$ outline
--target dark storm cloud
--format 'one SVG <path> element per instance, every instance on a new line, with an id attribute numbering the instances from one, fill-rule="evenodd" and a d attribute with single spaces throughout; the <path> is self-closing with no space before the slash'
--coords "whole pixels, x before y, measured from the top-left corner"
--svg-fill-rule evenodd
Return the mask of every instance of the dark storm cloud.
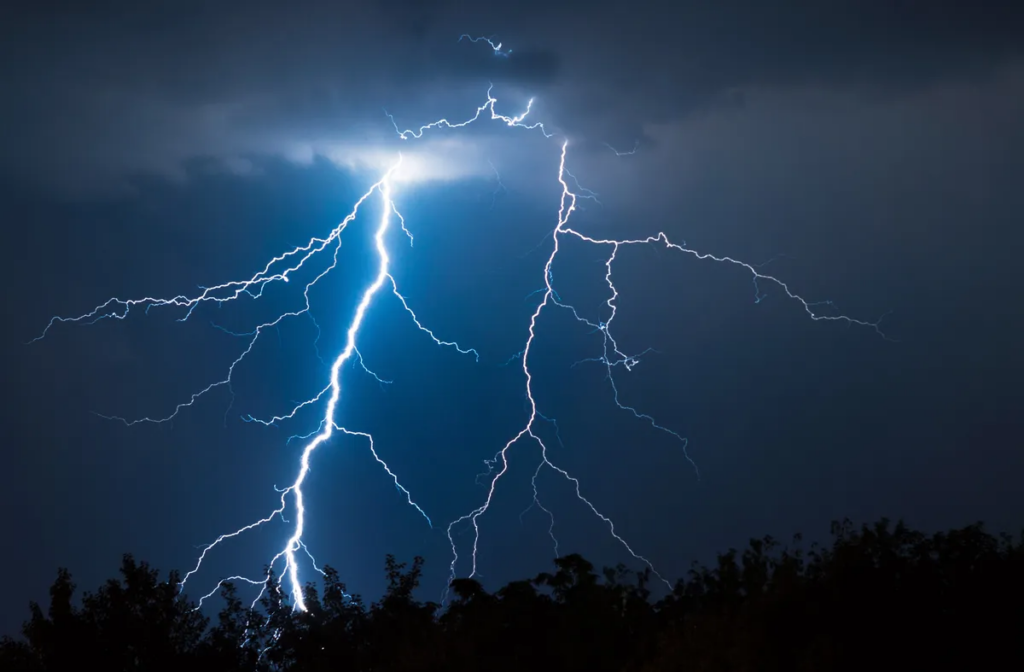
<path id="1" fill-rule="evenodd" d="M 601 119 L 592 119 L 596 131 L 613 132 L 614 118 L 636 125 L 682 118 L 695 111 L 742 104 L 744 90 L 810 88 L 833 91 L 854 90 L 867 95 L 896 95 L 916 91 L 945 79 L 983 76 L 1021 54 L 1024 10 L 1004 2 L 952 3 L 871 1 L 815 2 L 793 1 L 768 3 L 751 0 L 729 0 L 713 3 L 697 3 L 673 13 L 658 7 L 633 6 L 616 18 L 614 34 L 603 28 L 573 30 L 576 52 L 591 61 L 586 73 L 581 63 L 579 77 L 587 85 L 565 102 L 567 116 L 575 118 L 596 110 L 609 110 Z M 599 18 L 594 25 L 608 25 Z"/>
<path id="2" fill-rule="evenodd" d="M 383 130 L 380 108 L 400 106 L 404 116 L 438 108 L 439 100 L 480 88 L 489 80 L 525 96 L 537 94 L 549 119 L 577 137 L 629 145 L 648 124 L 684 119 L 695 111 L 742 105 L 747 89 L 808 88 L 899 95 L 954 77 L 976 78 L 1021 55 L 1021 11 L 1012 3 L 847 2 L 766 2 L 735 0 L 712 3 L 590 3 L 581 8 L 533 2 L 493 5 L 448 1 L 391 0 L 373 3 L 273 2 L 33 4 L 6 12 L 1 72 L 7 85 L 2 136 L 7 168 L 71 186 L 95 185 L 141 170 L 179 178 L 185 162 L 200 155 L 230 159 L 261 154 L 286 154 L 293 145 Z M 511 59 L 496 58 L 485 45 L 456 42 L 461 33 L 496 35 L 515 51 Z"/>
<path id="3" fill-rule="evenodd" d="M 231 157 L 242 154 L 286 154 L 293 145 L 362 134 L 361 126 L 388 131 L 381 107 L 395 105 L 410 116 L 432 90 L 452 91 L 471 82 L 481 97 L 486 79 L 531 86 L 551 80 L 559 62 L 552 52 L 527 51 L 513 63 L 498 63 L 488 49 L 457 42 L 458 33 L 424 37 L 437 11 L 428 3 L 391 2 L 351 8 L 323 2 L 292 3 L 286 10 L 278 3 L 256 2 L 233 6 L 229 3 L 190 3 L 140 7 L 123 3 L 60 7 L 34 7 L 11 16 L 5 27 L 2 73 L 7 86 L 2 140 L 7 150 L 6 169 L 87 190 L 138 170 L 179 178 L 184 161 L 197 156 Z"/>

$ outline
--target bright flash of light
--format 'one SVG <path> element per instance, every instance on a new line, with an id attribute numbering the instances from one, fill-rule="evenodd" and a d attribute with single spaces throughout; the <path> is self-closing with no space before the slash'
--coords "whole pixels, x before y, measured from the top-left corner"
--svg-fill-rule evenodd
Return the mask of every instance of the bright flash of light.
<path id="1" fill-rule="evenodd" d="M 183 311 L 179 321 L 187 320 L 201 304 L 225 304 L 244 296 L 259 299 L 268 285 L 288 282 L 313 258 L 328 254 L 331 263 L 303 287 L 304 302 L 300 309 L 284 312 L 246 334 L 234 334 L 248 341 L 222 378 L 207 385 L 163 415 L 133 419 L 105 416 L 127 424 L 167 422 L 217 388 L 231 389 L 234 372 L 252 350 L 262 334 L 287 319 L 304 315 L 311 318 L 309 291 L 337 266 L 343 232 L 356 219 L 363 204 L 376 194 L 380 202 L 380 214 L 373 240 L 378 265 L 372 281 L 365 287 L 346 331 L 345 346 L 332 362 L 328 382 L 318 393 L 279 415 L 264 420 L 243 415 L 244 421 L 273 425 L 292 419 L 301 409 L 322 404 L 323 416 L 314 432 L 289 439 L 305 441 L 294 480 L 279 492 L 278 506 L 266 516 L 219 537 L 202 548 L 195 566 L 182 578 L 181 587 L 200 570 L 209 553 L 219 545 L 278 518 L 290 525 L 290 536 L 269 564 L 271 571 L 281 562 L 279 581 L 286 581 L 296 609 L 305 610 L 298 556 L 303 552 L 318 569 L 303 537 L 307 527 L 304 486 L 315 450 L 339 434 L 366 440 L 372 455 L 390 477 L 408 504 L 433 527 L 432 521 L 377 452 L 372 435 L 338 425 L 336 418 L 343 391 L 341 369 L 353 359 L 380 384 L 386 383 L 367 367 L 357 347 L 367 310 L 386 293 L 395 297 L 419 329 L 437 344 L 480 359 L 477 351 L 440 338 L 421 322 L 393 278 L 386 237 L 396 223 L 413 244 L 413 238 L 394 198 L 404 159 L 400 153 L 377 181 L 356 202 L 349 214 L 328 234 L 274 257 L 252 277 L 203 288 L 194 296 L 179 295 L 171 298 L 110 299 L 79 317 L 54 317 L 34 342 L 43 338 L 59 323 L 94 323 L 105 318 L 124 320 L 132 310 L 171 307 Z M 702 253 L 670 240 L 664 233 L 629 239 L 606 239 L 588 235 L 568 225 L 580 198 L 596 199 L 596 195 L 581 187 L 566 167 L 568 140 L 561 140 L 554 173 L 561 189 L 556 225 L 550 234 L 551 251 L 543 267 L 543 288 L 530 295 L 540 297 L 529 319 L 524 348 L 506 363 L 519 360 L 524 376 L 528 415 L 524 426 L 488 461 L 484 478 L 487 494 L 481 505 L 448 524 L 446 531 L 451 547 L 450 579 L 455 579 L 459 557 L 452 530 L 467 523 L 473 530 L 469 577 L 476 576 L 481 519 L 493 502 L 498 483 L 508 470 L 512 447 L 521 442 L 534 442 L 540 448 L 540 460 L 532 476 L 532 504 L 550 517 L 549 532 L 557 557 L 559 549 L 553 513 L 542 505 L 536 480 L 545 467 L 568 481 L 579 500 L 606 525 L 612 537 L 636 559 L 646 564 L 668 586 L 668 581 L 619 534 L 613 521 L 584 496 L 581 481 L 551 461 L 547 445 L 535 430 L 537 419 L 553 424 L 560 443 L 557 421 L 541 414 L 534 396 L 534 374 L 529 358 L 537 337 L 538 320 L 549 307 L 569 311 L 579 323 L 603 336 L 601 355 L 580 361 L 604 365 L 615 405 L 681 442 L 686 459 L 686 438 L 622 401 L 613 374 L 618 368 L 630 373 L 650 349 L 634 355 L 622 351 L 612 333 L 619 295 L 613 280 L 613 265 L 621 247 L 646 244 L 661 245 L 699 260 L 731 265 L 749 274 L 755 284 L 755 299 L 760 297 L 758 282 L 776 284 L 815 321 L 835 321 L 867 327 L 881 334 L 878 323 L 817 312 L 816 307 L 830 302 L 808 302 L 779 279 L 761 272 L 757 266 L 728 257 Z M 607 250 L 605 280 L 608 290 L 608 319 L 589 318 L 561 299 L 554 286 L 554 267 L 563 241 L 568 237 Z M 498 114 L 491 86 L 486 100 L 469 119 L 455 123 L 441 118 L 415 129 L 401 130 L 392 115 L 387 114 L 400 138 L 414 141 L 439 128 L 458 130 L 485 117 L 517 129 L 532 130 L 552 138 L 542 123 L 526 123 L 533 103 L 532 98 L 518 117 Z M 266 582 L 234 575 L 221 581 L 198 601 L 200 605 L 226 581 L 241 581 L 266 588 Z M 463 36 L 473 42 L 485 41 L 497 55 L 507 57 L 509 53 L 489 39 Z M 294 514 L 290 521 L 284 518 L 286 510 Z"/>

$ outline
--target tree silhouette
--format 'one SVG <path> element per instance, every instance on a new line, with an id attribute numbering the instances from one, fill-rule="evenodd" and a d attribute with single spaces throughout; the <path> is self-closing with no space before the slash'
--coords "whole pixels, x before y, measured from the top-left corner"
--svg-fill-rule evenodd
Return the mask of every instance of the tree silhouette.
<path id="1" fill-rule="evenodd" d="M 1024 634 L 1024 539 L 989 535 L 980 525 L 929 535 L 884 520 L 858 528 L 848 521 L 833 524 L 831 545 L 802 548 L 799 536 L 787 547 L 769 537 L 752 540 L 744 551 L 728 550 L 710 567 L 696 566 L 667 596 L 652 602 L 649 571 L 635 573 L 622 566 L 599 571 L 579 554 L 556 559 L 553 571 L 510 583 L 491 593 L 475 580 L 458 579 L 450 587 L 451 602 L 444 607 L 415 598 L 424 565 L 421 557 L 407 565 L 388 555 L 384 566 L 389 585 L 381 598 L 368 606 L 348 590 L 335 571 L 326 567 L 320 585 L 304 588 L 306 611 L 294 610 L 277 577 L 268 570 L 264 594 L 255 610 L 244 604 L 229 583 L 222 588 L 223 607 L 215 620 L 208 620 L 178 594 L 178 576 L 160 582 L 157 571 L 125 555 L 119 576 L 75 602 L 75 587 L 67 570 L 60 570 L 51 590 L 48 611 L 33 603 L 20 639 L 0 640 L 0 670 L 15 672 L 106 670 L 257 672 L 383 671 L 508 672 L 543 669 L 596 672 L 856 670 L 881 667 L 905 670 L 1020 666 L 1024 659 L 1019 637 Z"/>
<path id="2" fill-rule="evenodd" d="M 0 648 L 0 662 L 10 655 L 17 666 L 2 665 L 3 669 L 50 670 L 81 669 L 84 660 L 100 669 L 119 670 L 179 670 L 195 654 L 207 628 L 207 619 L 177 598 L 178 576 L 173 572 L 165 582 L 159 582 L 158 573 L 145 563 L 136 563 L 131 555 L 124 555 L 121 567 L 121 580 L 111 579 L 95 593 L 85 593 L 80 608 L 72 604 L 75 587 L 67 570 L 61 569 L 50 591 L 50 605 L 46 615 L 38 604 L 30 604 L 31 617 L 23 626 L 24 642 L 4 641 Z"/>

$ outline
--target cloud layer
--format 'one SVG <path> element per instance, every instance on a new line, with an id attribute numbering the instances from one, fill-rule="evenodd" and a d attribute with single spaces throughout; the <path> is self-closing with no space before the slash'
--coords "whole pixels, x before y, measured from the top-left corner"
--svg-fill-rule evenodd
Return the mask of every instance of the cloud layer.
<path id="1" fill-rule="evenodd" d="M 537 114 L 565 132 L 579 148 L 602 149 L 605 142 L 628 148 L 638 139 L 649 147 L 658 139 L 649 129 L 689 123 L 696 117 L 742 108 L 750 92 L 819 92 L 894 100 L 956 80 L 985 82 L 1020 57 L 1022 47 L 1013 34 L 1024 12 L 1007 3 L 958 4 L 909 2 L 765 3 L 748 0 L 681 4 L 667 11 L 665 3 L 590 3 L 584 11 L 572 11 L 533 1 L 493 7 L 474 2 L 389 0 L 357 10 L 326 2 L 249 2 L 131 4 L 118 2 L 8 9 L 0 70 L 8 84 L 0 136 L 6 148 L 3 171 L 77 195 L 116 190 L 141 173 L 182 180 L 192 159 L 212 159 L 235 173 L 249 173 L 261 156 L 300 158 L 320 154 L 345 165 L 375 165 L 398 145 L 382 107 L 411 123 L 470 111 L 482 101 L 489 80 L 507 113 L 516 113 L 530 96 L 538 96 Z M 511 59 L 496 58 L 485 45 L 456 41 L 459 34 L 496 32 L 515 51 Z M 450 158 L 433 166 L 442 179 L 487 173 L 478 155 L 457 168 Z M 476 138 L 485 148 L 496 128 Z"/>

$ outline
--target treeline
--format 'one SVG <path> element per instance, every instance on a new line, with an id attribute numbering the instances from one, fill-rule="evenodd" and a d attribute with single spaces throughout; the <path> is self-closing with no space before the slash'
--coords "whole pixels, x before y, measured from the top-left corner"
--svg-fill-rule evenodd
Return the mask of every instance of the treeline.
<path id="1" fill-rule="evenodd" d="M 989 535 L 980 524 L 930 536 L 884 520 L 858 529 L 848 521 L 833 524 L 831 545 L 801 550 L 799 537 L 787 548 L 768 538 L 751 541 L 747 550 L 723 553 L 712 568 L 696 566 L 666 598 L 651 600 L 649 573 L 616 568 L 599 572 L 578 554 L 557 559 L 554 572 L 509 584 L 491 594 L 473 580 L 456 580 L 446 608 L 415 598 L 423 560 L 405 566 L 387 557 L 388 588 L 382 599 L 369 605 L 349 593 L 334 571 L 328 570 L 319 590 L 308 586 L 305 612 L 294 611 L 273 579 L 259 609 L 249 610 L 229 585 L 222 590 L 226 606 L 212 622 L 177 596 L 177 574 L 162 582 L 156 570 L 125 555 L 120 576 L 76 601 L 71 576 L 62 569 L 50 591 L 49 609 L 33 604 L 20 639 L 5 638 L 0 645 L 0 670 L 7 672 L 105 671 L 291 671 L 620 672 L 784 670 L 788 672 L 838 670 L 1024 669 L 1024 539 Z"/>

